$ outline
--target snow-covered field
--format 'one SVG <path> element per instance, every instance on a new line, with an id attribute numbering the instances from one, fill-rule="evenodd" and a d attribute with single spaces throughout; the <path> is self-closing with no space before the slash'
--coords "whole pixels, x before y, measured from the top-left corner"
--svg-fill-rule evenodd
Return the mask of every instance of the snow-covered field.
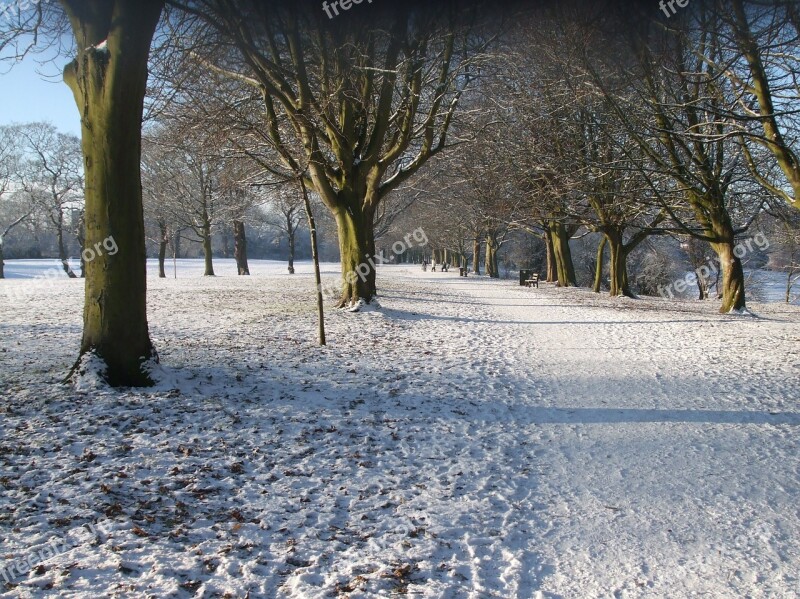
<path id="1" fill-rule="evenodd" d="M 12 279 L 0 282 L 0 412 L 0 597 L 367 597 L 401 596 L 454 598 L 729 597 L 800 597 L 800 308 L 783 304 L 750 305 L 757 318 L 718 315 L 714 303 L 611 299 L 582 290 L 522 289 L 511 283 L 397 266 L 380 268 L 383 310 L 356 314 L 328 312 L 329 346 L 315 346 L 315 308 L 309 264 L 291 278 L 282 263 L 252 262 L 253 277 L 234 277 L 232 263 L 217 261 L 217 279 L 200 278 L 201 263 L 181 261 L 177 279 L 149 279 L 150 328 L 166 372 L 156 390 L 73 390 L 58 383 L 75 359 L 81 331 L 82 281 Z M 36 272 L 36 264 L 8 262 L 7 273 Z M 325 265 L 330 279 L 337 266 Z"/>

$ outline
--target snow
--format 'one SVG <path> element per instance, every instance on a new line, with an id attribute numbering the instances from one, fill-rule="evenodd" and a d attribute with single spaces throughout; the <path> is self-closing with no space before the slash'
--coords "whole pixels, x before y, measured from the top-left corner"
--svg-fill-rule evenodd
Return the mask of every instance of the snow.
<path id="1" fill-rule="evenodd" d="M 283 263 L 251 261 L 252 277 L 237 277 L 230 261 L 216 261 L 217 278 L 202 278 L 202 262 L 178 261 L 178 279 L 157 279 L 149 265 L 149 310 L 152 335 L 161 358 L 157 388 L 113 391 L 96 384 L 76 389 L 59 384 L 74 362 L 81 332 L 82 282 L 65 278 L 0 280 L 0 314 L 5 340 L 0 352 L 0 564 L 12 584 L 0 580 L 1 597 L 380 597 L 401 594 L 431 598 L 714 597 L 794 597 L 800 595 L 799 360 L 800 307 L 751 303 L 752 319 L 718 314 L 715 302 L 612 299 L 583 290 L 517 287 L 513 282 L 429 272 L 410 266 L 379 266 L 380 309 L 351 314 L 327 302 L 328 347 L 317 347 L 314 284 L 309 263 L 290 276 Z M 8 262 L 7 273 L 35 272 L 35 264 Z M 25 288 L 24 301 L 7 301 L 1 290 Z M 334 279 L 337 265 L 327 264 L 323 277 Z"/>

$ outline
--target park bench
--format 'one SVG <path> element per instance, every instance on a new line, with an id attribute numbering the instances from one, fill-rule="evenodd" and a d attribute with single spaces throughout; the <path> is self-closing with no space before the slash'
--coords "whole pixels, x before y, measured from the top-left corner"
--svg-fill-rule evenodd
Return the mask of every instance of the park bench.
<path id="1" fill-rule="evenodd" d="M 539 273 L 532 273 L 525 281 L 525 287 L 534 287 L 539 288 Z"/>

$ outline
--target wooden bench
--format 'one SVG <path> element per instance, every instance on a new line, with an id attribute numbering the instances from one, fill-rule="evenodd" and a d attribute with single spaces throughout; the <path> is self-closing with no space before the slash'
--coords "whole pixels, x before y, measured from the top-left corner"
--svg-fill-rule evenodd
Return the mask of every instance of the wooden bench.
<path id="1" fill-rule="evenodd" d="M 530 277 L 524 281 L 526 287 L 534 287 L 539 288 L 539 273 L 534 273 L 528 276 Z"/>

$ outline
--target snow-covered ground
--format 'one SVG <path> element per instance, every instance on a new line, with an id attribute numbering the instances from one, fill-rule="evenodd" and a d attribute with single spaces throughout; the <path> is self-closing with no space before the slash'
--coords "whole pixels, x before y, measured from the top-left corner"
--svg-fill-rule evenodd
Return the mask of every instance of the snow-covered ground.
<path id="1" fill-rule="evenodd" d="M 380 267 L 383 310 L 356 314 L 328 311 L 329 346 L 315 347 L 315 308 L 309 264 L 291 278 L 282 263 L 252 262 L 253 277 L 235 277 L 230 262 L 217 261 L 218 278 L 202 278 L 200 262 L 180 262 L 177 279 L 149 279 L 150 328 L 166 371 L 160 389 L 75 391 L 58 383 L 74 361 L 81 331 L 82 282 L 65 279 L 0 281 L 0 412 L 0 597 L 355 597 L 411 596 L 452 598 L 727 597 L 796 597 L 800 595 L 800 308 L 783 304 L 750 305 L 758 317 L 719 316 L 713 303 L 610 299 L 583 290 L 523 289 L 511 283 L 396 266 Z M 8 274 L 36 267 L 9 261 Z M 325 265 L 328 279 L 335 276 L 336 265 Z"/>

